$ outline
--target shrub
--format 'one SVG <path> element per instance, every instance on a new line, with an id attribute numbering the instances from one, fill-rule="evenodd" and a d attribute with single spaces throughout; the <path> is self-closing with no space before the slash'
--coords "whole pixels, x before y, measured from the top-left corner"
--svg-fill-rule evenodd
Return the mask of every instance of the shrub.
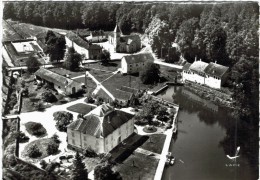
<path id="1" fill-rule="evenodd" d="M 54 134 L 51 138 L 55 143 L 59 144 L 61 142 L 58 135 L 56 134 Z"/>
<path id="2" fill-rule="evenodd" d="M 28 156 L 31 158 L 36 158 L 41 156 L 42 154 L 40 151 L 40 150 L 36 144 L 35 144 L 31 146 L 28 151 Z"/>
<path id="3" fill-rule="evenodd" d="M 54 115 L 53 113 L 54 119 L 56 122 L 56 127 L 59 131 L 66 132 L 67 130 L 67 125 L 69 125 L 73 120 L 73 115 L 71 113 L 64 111 L 57 111 L 59 112 L 55 112 Z"/>
<path id="4" fill-rule="evenodd" d="M 14 154 L 6 154 L 8 155 L 4 156 L 4 162 L 3 163 L 5 167 L 11 166 L 14 167 L 17 163 L 16 156 L 15 158 Z"/>
<path id="5" fill-rule="evenodd" d="M 47 149 L 46 150 L 48 154 L 49 155 L 50 155 L 54 154 L 58 152 L 59 145 L 53 141 L 50 141 L 48 145 L 47 144 Z"/>
<path id="6" fill-rule="evenodd" d="M 48 165 L 46 161 L 45 160 L 41 160 L 40 163 L 42 169 L 45 169 L 47 166 Z"/>
<path id="7" fill-rule="evenodd" d="M 42 124 L 34 122 L 29 122 L 25 124 L 26 130 L 27 130 L 29 134 L 37 136 L 37 137 L 42 136 L 46 134 L 46 130 L 42 125 Z"/>
<path id="8" fill-rule="evenodd" d="M 59 159 L 61 160 L 63 160 L 68 159 L 64 156 L 60 156 Z"/>
<path id="9" fill-rule="evenodd" d="M 86 103 L 91 103 L 91 104 L 95 102 L 94 98 L 93 98 L 90 96 L 88 96 L 85 100 Z"/>
<path id="10" fill-rule="evenodd" d="M 56 96 L 50 91 L 47 91 L 42 93 L 42 97 L 43 101 L 51 103 L 58 101 L 57 100 Z"/>
<path id="11" fill-rule="evenodd" d="M 20 131 L 19 136 L 19 141 L 20 143 L 24 143 L 29 141 L 29 137 L 25 135 L 22 131 Z"/>
<path id="12" fill-rule="evenodd" d="M 147 125 L 148 124 L 148 120 L 146 119 L 135 119 L 134 122 L 136 125 L 141 125 L 139 126 Z"/>
<path id="13" fill-rule="evenodd" d="M 91 148 L 87 148 L 84 152 L 84 155 L 87 157 L 97 157 L 97 153 L 92 149 Z"/>

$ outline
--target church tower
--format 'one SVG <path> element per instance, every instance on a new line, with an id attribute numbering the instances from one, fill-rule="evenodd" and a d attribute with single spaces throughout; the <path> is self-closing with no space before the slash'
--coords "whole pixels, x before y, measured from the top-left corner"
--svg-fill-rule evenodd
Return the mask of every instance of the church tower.
<path id="1" fill-rule="evenodd" d="M 122 34 L 120 29 L 118 25 L 116 23 L 116 26 L 114 30 L 114 39 L 113 43 L 114 49 L 116 52 L 116 48 L 119 43 L 119 41 L 121 34 Z"/>

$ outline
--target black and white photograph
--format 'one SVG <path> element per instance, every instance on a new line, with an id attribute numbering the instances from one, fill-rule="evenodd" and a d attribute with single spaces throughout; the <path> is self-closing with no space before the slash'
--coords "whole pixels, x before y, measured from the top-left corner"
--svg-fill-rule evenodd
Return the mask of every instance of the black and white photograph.
<path id="1" fill-rule="evenodd" d="M 1 114 L 2 120 L 1 129 L 2 137 L 1 176 L 3 180 L 259 180 L 259 94 L 259 5 L 257 1 L 100 1 L 10 1 L 4 0 L 1 4 L 1 85 Z"/>

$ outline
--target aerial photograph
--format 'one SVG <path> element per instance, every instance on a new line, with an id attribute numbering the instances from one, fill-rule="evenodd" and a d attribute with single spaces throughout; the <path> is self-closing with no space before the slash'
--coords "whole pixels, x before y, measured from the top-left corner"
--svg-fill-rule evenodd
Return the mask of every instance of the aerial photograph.
<path id="1" fill-rule="evenodd" d="M 0 179 L 7 180 L 258 180 L 259 176 L 259 8 L 258 2 L 248 1 L 239 2 L 203 1 L 178 2 L 174 1 L 112 1 L 2 1 L 1 12 L 1 61 L 2 66 L 1 79 L 1 112 L 2 154 Z"/>

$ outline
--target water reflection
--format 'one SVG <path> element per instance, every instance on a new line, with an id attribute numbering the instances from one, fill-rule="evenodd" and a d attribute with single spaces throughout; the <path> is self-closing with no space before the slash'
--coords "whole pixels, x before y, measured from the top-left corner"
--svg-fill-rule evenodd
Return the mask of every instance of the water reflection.
<path id="1" fill-rule="evenodd" d="M 218 106 L 213 103 L 201 98 L 182 87 L 171 87 L 157 96 L 164 99 L 172 102 L 172 101 L 180 105 L 178 134 L 172 142 L 171 147 L 172 152 L 184 160 L 185 164 L 179 163 L 167 169 L 164 174 L 163 179 L 235 179 L 233 180 L 242 179 L 257 179 L 258 175 L 258 133 L 249 130 L 250 125 L 243 123 L 233 118 L 230 114 L 230 109 Z M 234 155 L 235 152 L 238 146 L 242 147 L 237 162 L 240 166 L 233 166 L 232 162 L 225 155 Z"/>

